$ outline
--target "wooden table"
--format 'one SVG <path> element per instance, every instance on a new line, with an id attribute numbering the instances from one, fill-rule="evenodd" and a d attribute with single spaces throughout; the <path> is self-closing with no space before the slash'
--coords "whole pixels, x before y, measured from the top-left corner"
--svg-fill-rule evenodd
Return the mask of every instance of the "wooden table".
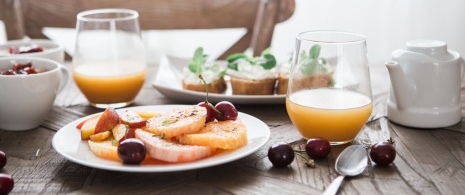
<path id="1" fill-rule="evenodd" d="M 1 172 L 12 175 L 16 183 L 12 194 L 57 194 L 70 193 L 81 194 L 85 193 L 98 194 L 152 194 L 156 193 L 169 194 L 321 194 L 337 176 L 334 167 L 335 161 L 340 152 L 347 146 L 334 146 L 328 158 L 316 161 L 317 168 L 308 168 L 300 158 L 296 158 L 292 164 L 285 168 L 274 168 L 267 157 L 268 147 L 279 141 L 286 141 L 296 146 L 305 143 L 291 122 L 286 112 L 285 105 L 236 105 L 239 111 L 255 116 L 266 123 L 271 128 L 271 138 L 266 145 L 254 153 L 242 159 L 225 164 L 196 170 L 161 173 L 133 173 L 109 171 L 91 168 L 74 163 L 59 155 L 53 148 L 51 143 L 55 132 L 71 121 L 103 110 L 90 107 L 72 80 L 56 99 L 55 106 L 41 126 L 33 130 L 18 132 L 0 130 L 0 147 L 8 156 L 8 163 Z M 386 88 L 388 80 L 378 77 L 386 72 L 372 76 L 375 105 L 372 118 L 353 143 L 368 146 L 374 143 L 386 140 L 391 136 L 396 142 L 397 156 L 393 164 L 384 168 L 371 163 L 360 176 L 345 179 L 338 194 L 465 194 L 465 122 L 443 129 L 415 129 L 404 127 L 391 123 L 385 116 L 385 104 L 388 93 Z M 138 96 L 133 106 L 147 105 L 180 104 L 165 97 L 151 86 L 157 68 L 150 66 L 149 75 L 144 87 Z M 465 100 L 462 96 L 462 108 Z"/>

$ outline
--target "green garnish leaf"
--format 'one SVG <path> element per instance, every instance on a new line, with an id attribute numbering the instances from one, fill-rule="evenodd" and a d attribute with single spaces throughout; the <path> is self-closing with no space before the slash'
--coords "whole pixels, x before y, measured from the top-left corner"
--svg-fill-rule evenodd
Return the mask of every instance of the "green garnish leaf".
<path id="1" fill-rule="evenodd" d="M 308 75 L 316 73 L 326 73 L 327 71 L 327 67 L 323 66 L 326 64 L 326 59 L 322 58 L 319 58 L 320 53 L 321 49 L 321 46 L 316 44 L 311 47 L 309 53 L 308 51 L 308 55 L 306 52 L 302 52 L 300 58 L 301 69 L 302 73 Z"/>
<path id="2" fill-rule="evenodd" d="M 226 60 L 228 63 L 236 61 L 237 59 L 246 58 L 248 57 L 243 53 L 235 53 L 237 54 L 233 54 L 229 56 L 228 56 Z"/>
<path id="3" fill-rule="evenodd" d="M 267 53 L 268 54 L 264 54 L 263 57 L 265 60 L 266 61 L 260 64 L 264 69 L 268 70 L 274 68 L 276 65 L 276 61 L 275 57 L 271 54 Z"/>
<path id="4" fill-rule="evenodd" d="M 203 49 L 204 48 L 200 47 L 195 50 L 194 56 L 190 62 L 188 66 L 188 69 L 192 72 L 196 74 L 200 74 L 202 73 L 204 64 L 206 60 L 205 56 L 203 53 Z"/>
<path id="5" fill-rule="evenodd" d="M 227 63 L 227 68 L 230 69 L 238 71 L 238 63 L 229 63 L 228 65 Z"/>
<path id="6" fill-rule="evenodd" d="M 164 126 L 174 123 L 178 121 L 178 119 L 166 119 L 168 120 L 164 120 L 162 123 L 163 127 Z"/>
<path id="7" fill-rule="evenodd" d="M 263 67 L 263 68 L 267 70 L 271 69 L 275 67 L 277 63 L 275 58 L 270 52 L 270 48 L 266 48 L 268 49 L 263 50 L 260 57 L 255 57 L 247 56 L 247 55 L 243 53 L 239 53 L 233 54 L 227 57 L 227 68 L 230 69 L 238 71 L 238 65 L 241 59 L 246 61 L 251 65 L 259 65 Z"/>
<path id="8" fill-rule="evenodd" d="M 315 45 L 313 45 L 310 50 L 310 54 L 309 52 L 311 59 L 316 60 L 318 60 L 319 54 L 320 54 L 321 46 L 317 44 Z"/>
<path id="9" fill-rule="evenodd" d="M 115 139 L 113 139 L 112 142 L 112 146 L 117 146 L 118 145 L 118 141 Z"/>

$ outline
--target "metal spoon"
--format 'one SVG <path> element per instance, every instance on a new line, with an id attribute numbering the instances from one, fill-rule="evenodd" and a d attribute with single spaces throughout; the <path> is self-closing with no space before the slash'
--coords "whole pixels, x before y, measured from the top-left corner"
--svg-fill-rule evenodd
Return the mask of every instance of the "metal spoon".
<path id="1" fill-rule="evenodd" d="M 358 145 L 352 145 L 343 150 L 343 151 L 339 156 L 336 161 L 335 167 L 336 171 L 340 174 L 330 185 L 326 190 L 323 195 L 334 195 L 338 191 L 339 187 L 343 180 L 345 176 L 354 176 L 358 175 L 363 172 L 367 165 L 368 161 L 366 150 L 362 146 Z"/>

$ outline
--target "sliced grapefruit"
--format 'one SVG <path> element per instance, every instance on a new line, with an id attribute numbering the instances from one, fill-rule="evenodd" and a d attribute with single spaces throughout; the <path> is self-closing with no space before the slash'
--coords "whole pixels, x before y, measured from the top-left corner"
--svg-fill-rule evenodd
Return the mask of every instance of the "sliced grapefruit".
<path id="1" fill-rule="evenodd" d="M 210 156 L 215 152 L 215 148 L 204 146 L 183 145 L 153 134 L 145 131 L 141 129 L 136 129 L 135 134 L 137 139 L 141 140 L 144 144 L 147 150 L 148 154 L 151 158 L 168 162 L 186 162 L 198 160 Z"/>

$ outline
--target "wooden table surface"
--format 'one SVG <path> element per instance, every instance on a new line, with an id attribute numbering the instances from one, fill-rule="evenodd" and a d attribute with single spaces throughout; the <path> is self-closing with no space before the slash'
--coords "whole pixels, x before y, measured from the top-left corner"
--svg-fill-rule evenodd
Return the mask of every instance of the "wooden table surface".
<path id="1" fill-rule="evenodd" d="M 0 149 L 8 155 L 8 163 L 0 172 L 12 175 L 16 184 L 11 194 L 87 194 L 153 194 L 157 193 L 168 194 L 321 194 L 338 175 L 334 169 L 335 159 L 346 146 L 333 146 L 331 154 L 326 159 L 316 160 L 317 168 L 308 168 L 300 158 L 296 158 L 291 165 L 285 168 L 274 168 L 267 157 L 268 147 L 279 141 L 288 142 L 297 147 L 305 142 L 300 136 L 288 117 L 284 103 L 279 105 L 236 105 L 239 111 L 252 115 L 265 122 L 271 130 L 271 137 L 267 144 L 249 156 L 226 164 L 201 169 L 177 172 L 155 173 L 141 173 L 119 172 L 96 169 L 71 162 L 56 152 L 52 146 L 52 138 L 57 131 L 70 122 L 85 116 L 103 110 L 90 107 L 73 82 L 71 81 L 63 92 L 59 94 L 51 111 L 41 126 L 32 130 L 17 132 L 0 130 Z M 372 74 L 373 95 L 375 103 L 371 121 L 367 124 L 352 144 L 361 144 L 367 147 L 375 143 L 392 137 L 396 143 L 397 156 L 393 164 L 383 167 L 370 162 L 365 171 L 359 176 L 345 179 L 338 193 L 339 194 L 465 194 L 465 122 L 444 129 L 413 129 L 391 123 L 385 116 L 385 104 L 388 93 L 386 87 L 380 90 L 377 86 L 387 86 L 389 81 Z M 175 102 L 165 97 L 150 85 L 155 75 L 156 67 L 150 66 L 147 81 L 132 106 L 151 105 L 178 104 L 184 102 Z M 464 106 L 464 97 L 465 91 L 462 86 L 462 111 Z"/>

